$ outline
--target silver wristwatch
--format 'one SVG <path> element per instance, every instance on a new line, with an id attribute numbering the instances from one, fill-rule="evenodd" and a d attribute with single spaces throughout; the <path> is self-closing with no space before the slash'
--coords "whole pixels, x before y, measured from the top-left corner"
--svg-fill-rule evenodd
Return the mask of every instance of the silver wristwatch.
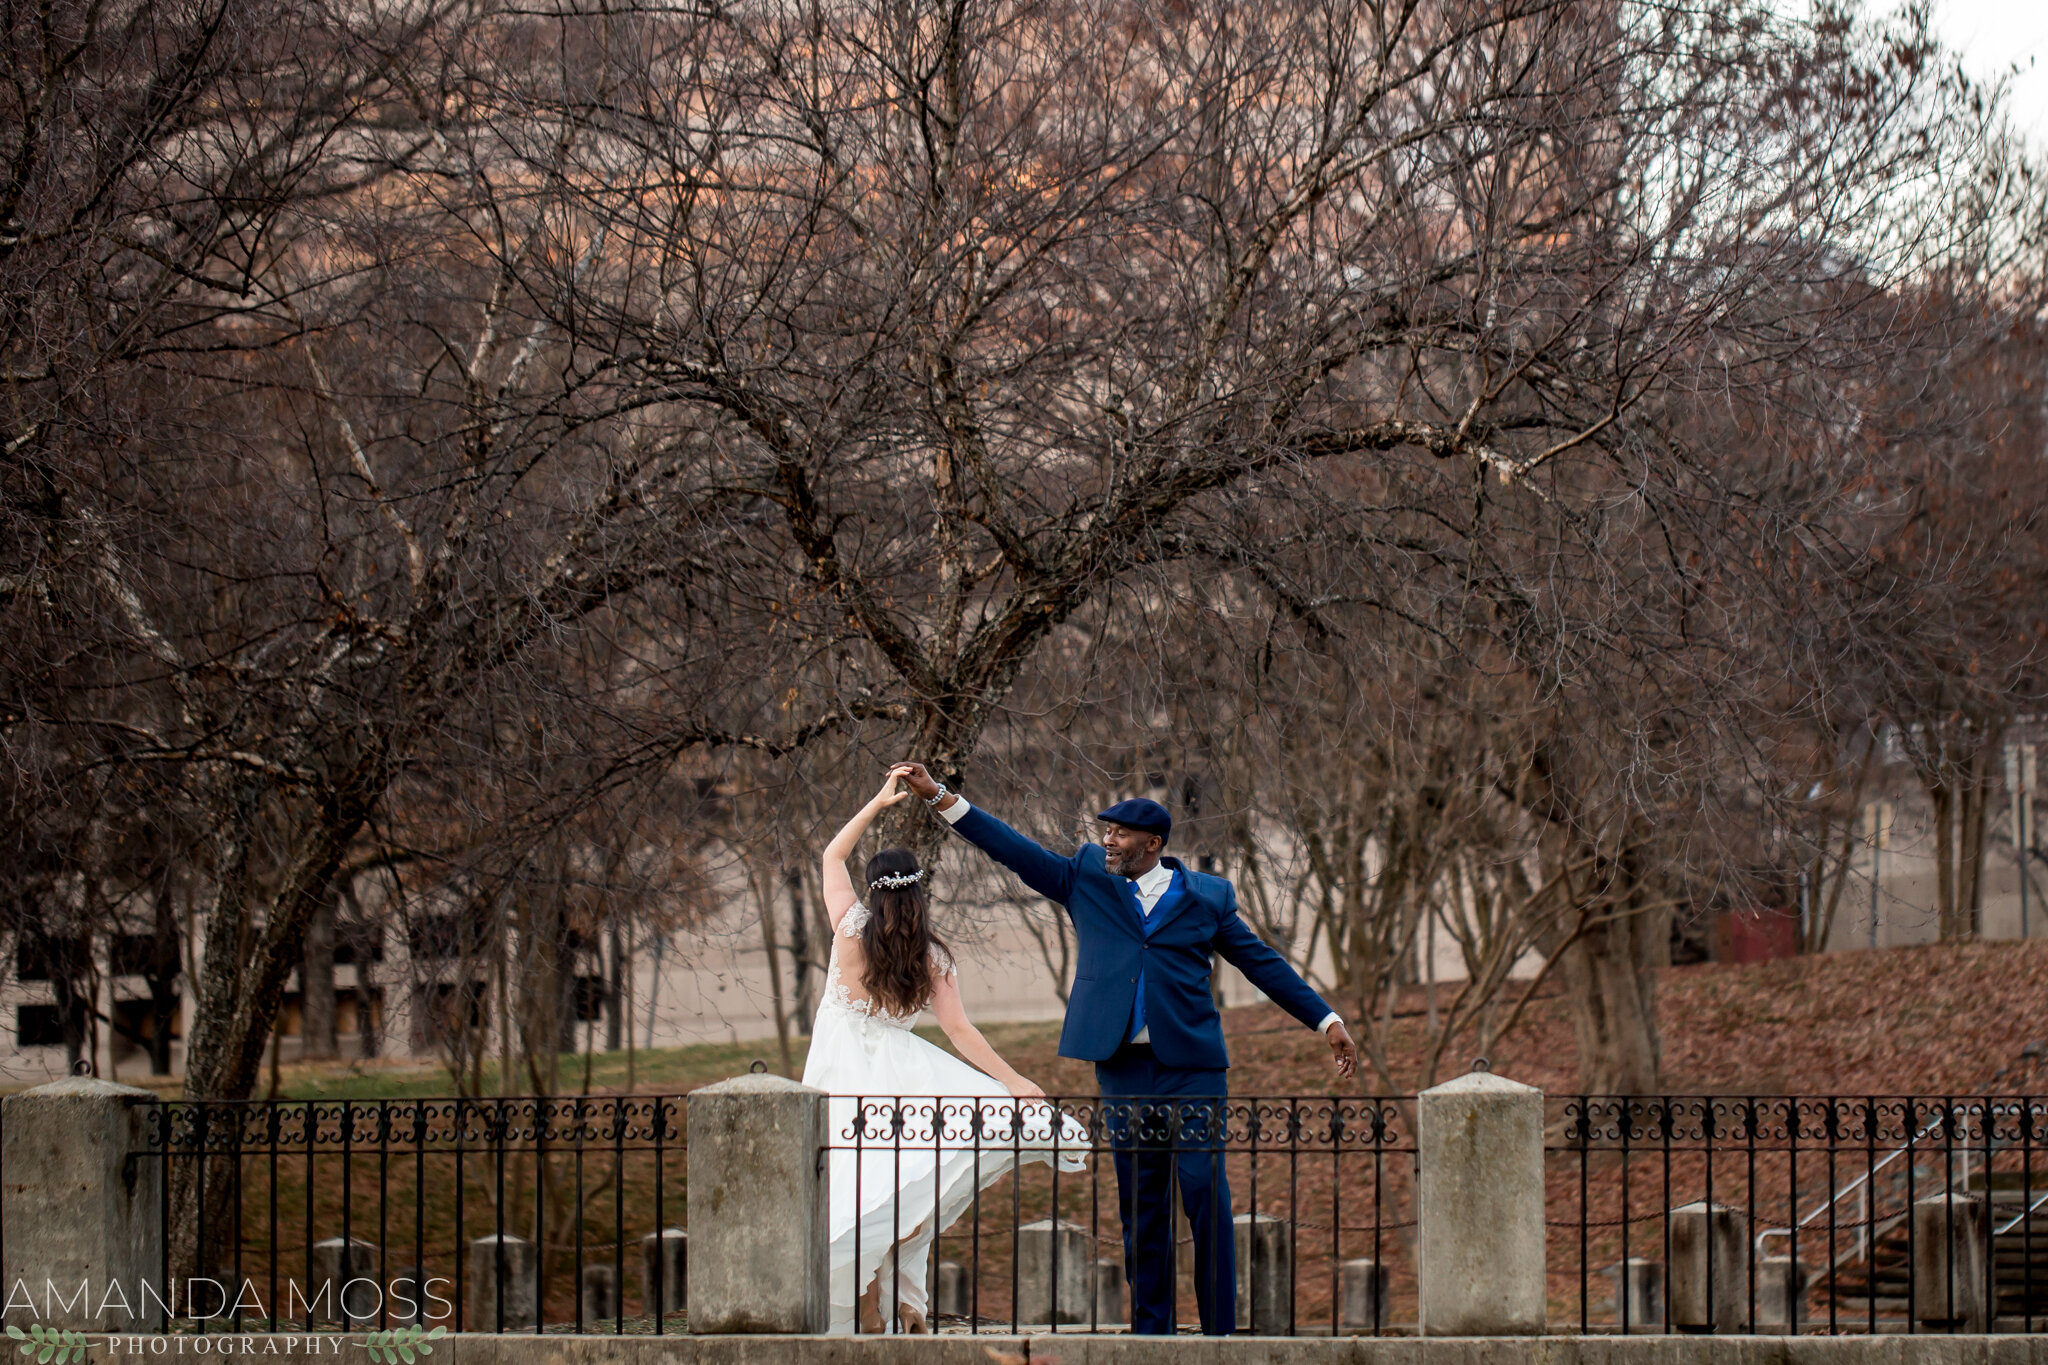
<path id="1" fill-rule="evenodd" d="M 937 804 L 951 793 L 949 789 L 943 782 L 938 782 L 935 794 L 931 797 L 925 799 L 926 806 L 936 808 Z"/>

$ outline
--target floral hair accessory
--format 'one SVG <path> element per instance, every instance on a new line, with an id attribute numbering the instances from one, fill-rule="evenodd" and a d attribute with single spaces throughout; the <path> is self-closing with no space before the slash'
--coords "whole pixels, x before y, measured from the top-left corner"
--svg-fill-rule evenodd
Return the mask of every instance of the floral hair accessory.
<path id="1" fill-rule="evenodd" d="M 884 874 L 874 879 L 870 884 L 871 888 L 898 889 L 915 884 L 921 881 L 924 874 L 922 868 L 908 873 Z"/>

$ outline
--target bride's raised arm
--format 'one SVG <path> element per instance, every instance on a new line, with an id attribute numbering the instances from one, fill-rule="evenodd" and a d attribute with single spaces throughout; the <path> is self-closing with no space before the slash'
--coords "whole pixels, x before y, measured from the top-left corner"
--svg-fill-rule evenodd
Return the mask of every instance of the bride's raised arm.
<path id="1" fill-rule="evenodd" d="M 906 769 L 900 765 L 889 771 L 881 788 L 846 824 L 827 844 L 822 855 L 822 886 L 825 905 L 835 934 L 844 916 L 858 898 L 846 866 L 846 860 L 853 852 L 875 815 L 882 809 L 906 799 L 912 794 L 906 790 L 899 790 L 899 782 Z"/>

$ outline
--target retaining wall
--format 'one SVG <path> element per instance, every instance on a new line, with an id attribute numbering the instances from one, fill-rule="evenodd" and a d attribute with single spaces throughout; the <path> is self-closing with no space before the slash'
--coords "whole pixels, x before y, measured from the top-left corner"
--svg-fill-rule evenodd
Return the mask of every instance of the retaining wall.
<path id="1" fill-rule="evenodd" d="M 1874 1337 L 1710 1337 L 1700 1336 L 1464 1338 L 1165 1338 L 1071 1333 L 1029 1336 L 715 1336 L 619 1337 L 464 1333 L 439 1340 L 421 1365 L 2048 1365 L 2048 1335 L 1881 1335 Z M 267 1337 L 213 1338 L 241 1346 L 200 1357 L 187 1351 L 154 1352 L 154 1338 L 117 1335 L 115 1351 L 106 1351 L 107 1338 L 94 1334 L 91 1361 L 262 1356 L 274 1360 L 307 1354 L 268 1349 Z M 367 1365 L 359 1335 L 321 1334 L 325 1347 L 318 1358 Z M 167 1339 L 191 1348 L 194 1337 Z"/>

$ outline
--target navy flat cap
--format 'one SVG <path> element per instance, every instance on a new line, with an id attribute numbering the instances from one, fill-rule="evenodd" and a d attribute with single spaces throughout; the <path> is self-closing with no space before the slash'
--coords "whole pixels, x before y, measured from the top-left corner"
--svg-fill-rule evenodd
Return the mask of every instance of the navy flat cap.
<path id="1" fill-rule="evenodd" d="M 1169 812 L 1158 802 L 1144 798 L 1134 798 L 1121 801 L 1098 813 L 1098 819 L 1147 833 L 1156 834 L 1164 840 L 1169 836 L 1172 822 Z"/>

